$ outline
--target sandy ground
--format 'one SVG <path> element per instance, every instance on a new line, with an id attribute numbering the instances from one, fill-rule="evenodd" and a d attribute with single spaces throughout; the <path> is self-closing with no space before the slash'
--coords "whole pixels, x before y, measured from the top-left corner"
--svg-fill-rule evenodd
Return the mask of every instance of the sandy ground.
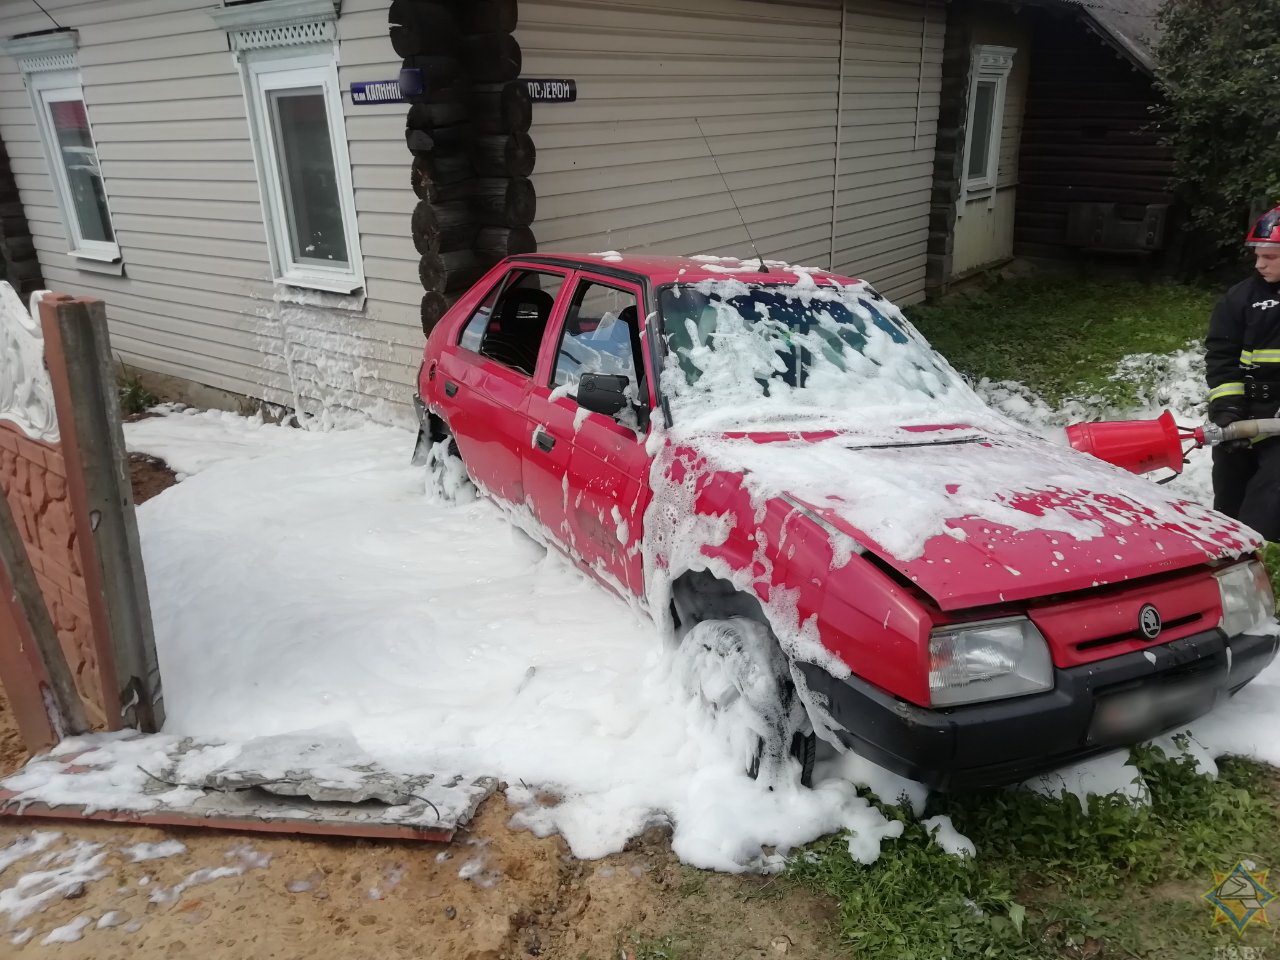
<path id="1" fill-rule="evenodd" d="M 483 804 L 474 822 L 451 843 L 349 841 L 208 830 L 161 829 L 0 817 L 0 864 L 7 847 L 41 829 L 63 834 L 49 849 L 0 868 L 0 957 L 116 958 L 296 958 L 490 960 L 541 957 L 574 960 L 735 960 L 786 956 L 818 960 L 845 955 L 833 938 L 834 908 L 830 902 L 775 879 L 716 875 L 683 866 L 672 856 L 665 832 L 652 830 L 623 852 L 597 861 L 577 861 L 558 837 L 542 839 L 507 826 L 512 812 L 500 793 Z M 77 840 L 102 845 L 104 877 L 68 889 L 41 910 L 12 924 L 7 910 L 16 894 L 56 864 L 39 863 L 49 852 L 68 850 Z M 0 771 L 9 772 L 27 759 L 0 689 Z M 131 465 L 139 501 L 169 485 L 162 464 Z M 163 858 L 134 863 L 124 847 L 178 839 L 186 851 Z M 41 944 L 50 933 L 82 916 L 92 920 L 74 942 Z M 202 882 L 198 871 L 239 865 L 243 873 Z"/>
<path id="2" fill-rule="evenodd" d="M 830 903 L 775 879 L 708 874 L 682 865 L 671 854 L 665 833 L 656 830 L 634 841 L 626 851 L 597 861 L 575 860 L 558 837 L 543 839 L 507 827 L 511 812 L 500 794 L 484 803 L 475 821 L 450 844 L 334 840 L 202 830 L 161 829 L 13 818 L 0 819 L 0 851 L 36 830 L 59 830 L 64 835 L 50 850 L 65 850 L 78 839 L 104 845 L 108 875 L 58 898 L 45 909 L 12 925 L 4 913 L 7 892 L 41 867 L 35 854 L 0 870 L 0 955 L 114 960 L 128 958 L 413 958 L 480 960 L 531 957 L 648 960 L 676 957 L 734 960 L 765 957 L 826 958 L 840 956 L 831 932 L 834 915 Z M 244 862 L 245 846 L 270 860 L 239 875 L 190 885 L 172 902 L 150 902 L 153 891 L 170 891 L 200 870 Z M 113 910 L 115 927 L 88 926 L 79 942 L 40 945 L 50 932 L 84 915 L 96 921 Z M 0 744 L 6 771 L 24 759 L 6 702 L 0 699 Z M 134 863 L 123 848 L 175 838 L 188 848 L 176 856 Z M 14 945 L 12 936 L 33 928 L 26 944 Z"/>

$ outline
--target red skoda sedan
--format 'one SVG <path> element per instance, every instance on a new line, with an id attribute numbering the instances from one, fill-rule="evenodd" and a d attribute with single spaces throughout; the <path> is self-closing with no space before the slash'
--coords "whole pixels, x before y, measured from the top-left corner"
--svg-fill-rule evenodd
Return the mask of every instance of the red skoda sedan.
<path id="1" fill-rule="evenodd" d="M 515 523 L 653 617 L 674 646 L 690 690 L 742 729 L 732 744 L 753 776 L 810 776 L 816 737 L 941 790 L 1001 785 L 1186 724 L 1249 682 L 1272 660 L 1278 647 L 1273 595 L 1251 531 L 1195 502 L 1024 430 L 992 412 L 896 309 L 864 282 L 783 264 L 704 258 L 540 254 L 509 258 L 493 269 L 430 331 L 419 380 L 419 459 L 442 489 L 467 481 L 505 508 Z"/>

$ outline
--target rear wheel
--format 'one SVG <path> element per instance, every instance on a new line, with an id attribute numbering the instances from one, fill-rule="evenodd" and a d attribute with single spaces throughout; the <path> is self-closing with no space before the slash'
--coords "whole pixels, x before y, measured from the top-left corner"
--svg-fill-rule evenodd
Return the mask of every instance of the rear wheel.
<path id="1" fill-rule="evenodd" d="M 699 622 L 685 635 L 678 654 L 682 681 L 687 691 L 706 707 L 719 734 L 750 776 L 771 786 L 797 777 L 803 786 L 811 785 L 817 743 L 791 677 L 789 662 L 769 628 L 755 620 L 739 617 Z"/>
<path id="2" fill-rule="evenodd" d="M 429 499 L 436 502 L 454 504 L 468 502 L 475 499 L 476 491 L 460 455 L 455 439 L 447 431 L 430 443 L 425 455 L 425 464 L 427 471 L 426 491 Z"/>

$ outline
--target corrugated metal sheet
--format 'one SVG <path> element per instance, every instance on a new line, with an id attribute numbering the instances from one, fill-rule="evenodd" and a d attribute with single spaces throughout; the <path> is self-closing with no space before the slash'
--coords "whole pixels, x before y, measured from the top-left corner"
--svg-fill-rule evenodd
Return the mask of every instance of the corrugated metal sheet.
<path id="1" fill-rule="evenodd" d="M 738 0 L 702 0 L 682 6 L 666 0 L 522 0 L 517 37 L 523 49 L 525 76 L 576 79 L 580 98 L 574 104 L 536 104 L 532 132 L 539 156 L 533 178 L 539 197 L 535 231 L 542 250 L 637 250 L 751 256 L 743 219 L 764 256 L 827 267 L 865 276 L 898 300 L 918 299 L 923 290 L 924 244 L 945 15 L 943 4 L 878 0 L 849 0 L 843 39 L 844 79 L 837 186 L 837 119 L 841 82 L 841 1 L 825 0 L 783 4 Z M 834 239 L 832 209 L 838 188 Z"/>
<path id="2" fill-rule="evenodd" d="M 0 132 L 10 147 L 15 177 L 30 218 L 47 283 L 61 290 L 105 299 L 115 348 L 126 363 L 211 386 L 291 404 L 310 397 L 364 410 L 386 420 L 406 416 L 421 345 L 418 307 L 421 291 L 408 221 L 415 201 L 409 186 L 403 105 L 357 107 L 346 118 L 368 295 L 364 310 L 352 311 L 276 303 L 241 82 L 225 36 L 208 16 L 208 0 L 48 0 L 43 4 L 61 25 L 80 30 L 78 61 L 124 267 L 124 277 L 85 271 L 66 252 L 66 240 L 29 102 L 14 61 L 0 55 Z M 345 0 L 339 25 L 340 82 L 394 78 L 400 66 L 387 36 L 386 0 Z M 49 28 L 52 24 L 27 0 L 0 0 L 0 30 L 7 36 Z"/>

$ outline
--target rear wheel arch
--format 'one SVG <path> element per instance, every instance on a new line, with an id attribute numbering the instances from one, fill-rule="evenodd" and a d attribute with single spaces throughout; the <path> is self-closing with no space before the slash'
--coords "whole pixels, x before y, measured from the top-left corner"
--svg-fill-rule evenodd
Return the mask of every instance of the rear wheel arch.
<path id="1" fill-rule="evenodd" d="M 436 413 L 429 411 L 427 421 L 429 438 L 432 443 L 437 443 L 451 437 L 451 432 L 445 420 Z"/>

